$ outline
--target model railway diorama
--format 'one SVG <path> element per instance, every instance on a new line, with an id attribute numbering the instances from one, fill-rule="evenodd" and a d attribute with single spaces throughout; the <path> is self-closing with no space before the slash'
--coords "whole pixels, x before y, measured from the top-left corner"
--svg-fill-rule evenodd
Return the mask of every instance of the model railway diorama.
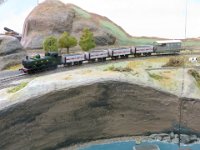
<path id="1" fill-rule="evenodd" d="M 162 41 L 156 41 L 151 45 L 138 46 L 122 48 L 103 49 L 101 50 L 93 50 L 89 52 L 74 54 L 65 54 L 59 55 L 59 54 L 55 52 L 51 52 L 45 53 L 45 57 L 41 57 L 38 53 L 35 57 L 30 57 L 26 56 L 26 58 L 22 61 L 23 69 L 19 69 L 25 73 L 26 73 L 30 74 L 43 71 L 48 70 L 56 69 L 59 65 L 67 66 L 80 65 L 84 62 L 92 63 L 93 62 L 103 62 L 110 58 L 115 60 L 119 59 L 128 58 L 130 54 L 136 57 L 144 56 L 148 56 L 162 54 L 179 54 L 182 49 L 182 44 L 181 40 L 164 40 Z"/>

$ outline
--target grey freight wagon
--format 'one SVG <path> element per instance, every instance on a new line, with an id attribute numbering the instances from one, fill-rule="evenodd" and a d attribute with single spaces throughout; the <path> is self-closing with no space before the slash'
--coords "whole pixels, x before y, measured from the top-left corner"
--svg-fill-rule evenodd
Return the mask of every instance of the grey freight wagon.
<path id="1" fill-rule="evenodd" d="M 153 43 L 154 48 L 154 52 L 156 53 L 160 53 L 173 54 L 181 52 L 179 51 L 182 50 L 182 41 L 180 40 L 163 40 L 161 41 L 157 41 Z"/>

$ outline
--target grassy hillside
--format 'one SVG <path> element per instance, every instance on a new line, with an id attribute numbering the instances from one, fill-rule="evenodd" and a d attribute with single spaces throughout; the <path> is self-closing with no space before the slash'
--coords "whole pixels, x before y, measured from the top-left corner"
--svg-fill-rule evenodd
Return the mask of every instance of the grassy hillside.
<path id="1" fill-rule="evenodd" d="M 124 46 L 135 45 L 148 45 L 153 43 L 154 41 L 159 40 L 163 40 L 163 38 L 153 37 L 134 37 L 130 35 L 119 26 L 106 17 L 101 16 L 96 14 L 90 13 L 72 4 L 68 4 L 69 6 L 70 7 L 75 10 L 75 12 L 80 16 L 78 17 L 82 17 L 85 19 L 89 19 L 94 22 L 98 23 L 100 27 L 104 29 L 108 32 L 115 36 L 117 39 L 116 45 Z M 200 49 L 200 39 L 188 39 L 185 41 L 183 41 L 183 45 L 188 49 Z"/>

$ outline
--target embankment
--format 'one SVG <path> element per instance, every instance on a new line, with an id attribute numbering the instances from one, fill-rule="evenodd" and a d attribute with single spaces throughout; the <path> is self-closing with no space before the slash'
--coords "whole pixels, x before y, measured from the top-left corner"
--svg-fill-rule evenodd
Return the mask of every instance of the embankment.
<path id="1" fill-rule="evenodd" d="M 174 131 L 179 122 L 180 110 L 180 101 L 182 105 L 182 121 L 185 127 L 189 127 L 195 131 L 200 131 L 199 122 L 200 124 L 199 105 L 200 105 L 199 101 L 186 99 L 182 101 L 176 96 L 150 88 L 124 82 L 110 81 L 105 82 L 95 83 L 89 85 L 81 86 L 74 88 L 52 92 L 43 96 L 28 100 L 22 103 L 17 104 L 5 110 L 0 111 L 0 149 L 9 150 L 38 150 L 40 149 L 51 150 L 71 145 L 76 143 L 90 141 L 98 139 L 137 135 L 141 135 L 151 133 L 167 131 Z"/>

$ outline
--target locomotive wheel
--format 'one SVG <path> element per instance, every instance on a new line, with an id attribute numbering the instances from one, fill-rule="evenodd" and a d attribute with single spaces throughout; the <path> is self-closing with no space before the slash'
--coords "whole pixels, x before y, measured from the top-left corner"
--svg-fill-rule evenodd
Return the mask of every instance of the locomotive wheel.
<path id="1" fill-rule="evenodd" d="M 129 56 L 130 55 L 125 55 L 125 58 L 128 58 Z"/>
<path id="2" fill-rule="evenodd" d="M 79 62 L 74 62 L 74 65 L 79 65 Z"/>
<path id="3" fill-rule="evenodd" d="M 82 61 L 79 61 L 79 65 L 82 65 Z"/>
<path id="4" fill-rule="evenodd" d="M 28 70 L 27 73 L 29 74 L 33 74 L 35 72 L 32 70 Z"/>
<path id="5" fill-rule="evenodd" d="M 116 60 L 120 57 L 118 56 L 113 56 L 111 58 L 114 60 Z"/>
<path id="6" fill-rule="evenodd" d="M 104 60 L 104 58 L 98 58 L 98 62 L 103 62 Z"/>
<path id="7" fill-rule="evenodd" d="M 72 66 L 72 63 L 68 63 L 64 64 L 64 67 L 68 67 Z"/>
<path id="8" fill-rule="evenodd" d="M 120 58 L 123 59 L 125 58 L 125 55 L 121 55 Z"/>
<path id="9" fill-rule="evenodd" d="M 95 62 L 95 59 L 91 59 L 90 62 L 93 63 Z"/>
<path id="10" fill-rule="evenodd" d="M 141 55 L 139 52 L 138 54 L 134 54 L 135 57 L 140 57 Z"/>
<path id="11" fill-rule="evenodd" d="M 53 65 L 55 66 L 52 66 L 52 69 L 57 69 L 57 65 Z"/>

